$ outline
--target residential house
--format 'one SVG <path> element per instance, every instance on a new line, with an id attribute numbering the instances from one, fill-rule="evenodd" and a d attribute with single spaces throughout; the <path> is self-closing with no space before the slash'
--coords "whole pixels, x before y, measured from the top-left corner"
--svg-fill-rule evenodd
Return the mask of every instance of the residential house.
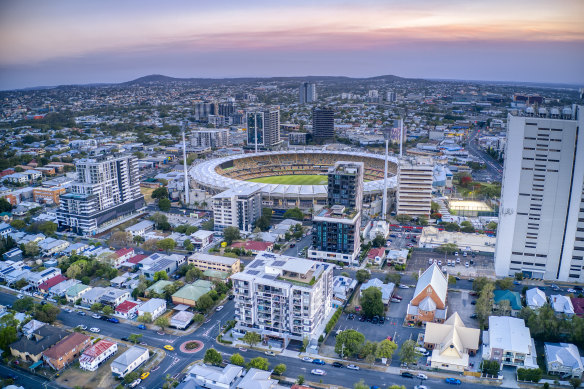
<path id="1" fill-rule="evenodd" d="M 157 298 L 153 298 L 141 304 L 138 308 L 137 312 L 138 316 L 142 316 L 146 313 L 150 313 L 153 320 L 163 314 L 166 310 L 166 301 L 163 299 Z"/>
<path id="2" fill-rule="evenodd" d="M 23 257 L 23 251 L 18 248 L 14 248 L 4 253 L 2 256 L 5 261 L 21 261 Z"/>
<path id="3" fill-rule="evenodd" d="M 97 341 L 97 343 L 85 350 L 79 359 L 81 369 L 91 371 L 95 371 L 99 366 L 105 362 L 117 352 L 118 348 L 117 343 L 104 340 Z"/>
<path id="4" fill-rule="evenodd" d="M 143 237 L 146 232 L 151 231 L 154 229 L 155 223 L 151 221 L 147 220 L 143 220 L 125 229 L 125 231 L 130 233 L 133 237 L 139 236 Z"/>
<path id="5" fill-rule="evenodd" d="M 212 366 L 199 363 L 196 364 L 189 370 L 188 375 L 193 378 L 197 385 L 204 388 L 219 389 L 235 389 L 235 385 L 241 378 L 244 374 L 243 367 L 229 364 L 224 367 Z"/>
<path id="6" fill-rule="evenodd" d="M 128 319 L 132 318 L 136 315 L 138 311 L 139 303 L 133 301 L 127 300 L 125 300 L 117 306 L 116 305 L 115 311 L 115 315 Z"/>
<path id="7" fill-rule="evenodd" d="M 441 271 L 436 263 L 433 263 L 426 271 L 419 276 L 413 298 L 407 306 L 406 320 L 410 322 L 432 322 L 443 323 L 447 315 L 447 302 L 448 274 Z"/>
<path id="8" fill-rule="evenodd" d="M 189 306 L 194 307 L 199 298 L 213 289 L 214 285 L 210 281 L 202 280 L 198 280 L 191 284 L 187 284 L 180 289 L 172 295 L 172 300 L 174 304 L 184 304 Z"/>
<path id="9" fill-rule="evenodd" d="M 344 307 L 350 297 L 355 289 L 357 285 L 357 281 L 351 278 L 342 276 L 333 276 L 333 290 L 332 307 L 335 308 Z"/>
<path id="10" fill-rule="evenodd" d="M 494 304 L 497 305 L 504 301 L 508 301 L 511 309 L 511 315 L 516 317 L 522 307 L 521 298 L 518 292 L 507 290 L 494 290 Z"/>
<path id="11" fill-rule="evenodd" d="M 218 256 L 201 253 L 195 253 L 188 258 L 188 263 L 193 265 L 197 268 L 203 271 L 208 270 L 216 270 L 231 273 L 229 274 L 234 274 L 240 271 L 240 262 L 239 258 L 234 258 L 222 256 Z"/>
<path id="12" fill-rule="evenodd" d="M 469 368 L 469 356 L 474 356 L 477 352 L 479 347 L 480 333 L 480 329 L 470 328 L 465 326 L 459 315 L 456 312 L 443 323 L 427 323 L 424 336 L 424 347 L 433 352 L 430 359 L 432 368 L 461 372 Z"/>
<path id="13" fill-rule="evenodd" d="M 157 272 L 163 272 L 167 274 L 172 274 L 181 266 L 186 263 L 186 257 L 176 254 L 166 255 L 158 253 L 154 253 L 140 262 L 140 272 L 148 279 L 152 280 Z"/>
<path id="14" fill-rule="evenodd" d="M 389 251 L 386 256 L 387 256 L 387 261 L 396 264 L 405 264 L 407 260 L 409 251 L 407 249 L 403 249 L 401 250 L 389 250 Z"/>
<path id="15" fill-rule="evenodd" d="M 191 239 L 191 242 L 195 248 L 196 249 L 201 249 L 207 246 L 212 243 L 213 239 L 213 231 L 199 230 L 194 233 L 190 235 Z"/>
<path id="16" fill-rule="evenodd" d="M 124 249 L 120 249 L 115 252 L 116 259 L 115 259 L 113 264 L 111 265 L 116 268 L 120 268 L 122 265 L 124 263 L 135 255 L 135 252 L 133 248 L 122 248 Z"/>
<path id="17" fill-rule="evenodd" d="M 4 222 L 0 222 L 0 237 L 4 238 L 10 234 L 12 231 L 13 233 L 13 229 L 10 224 Z"/>
<path id="18" fill-rule="evenodd" d="M 147 296 L 151 294 L 151 293 L 155 293 L 157 295 L 161 295 L 164 293 L 164 289 L 165 287 L 173 284 L 173 282 L 168 280 L 159 280 L 146 289 L 145 294 Z"/>
<path id="19" fill-rule="evenodd" d="M 130 298 L 130 292 L 127 290 L 123 290 L 111 287 L 107 287 L 103 294 L 100 296 L 99 302 L 105 305 L 108 305 L 112 307 L 116 307 L 118 305 L 122 302 Z"/>
<path id="20" fill-rule="evenodd" d="M 578 298 L 575 297 L 571 298 L 572 305 L 574 309 L 574 312 L 576 315 L 581 317 L 584 316 L 584 298 Z"/>
<path id="21" fill-rule="evenodd" d="M 49 295 L 54 296 L 61 297 L 65 295 L 68 289 L 75 285 L 80 284 L 81 284 L 81 281 L 74 279 L 65 279 L 65 280 L 57 284 L 49 289 Z M 57 277 L 61 277 L 63 276 L 59 276 Z"/>
<path id="22" fill-rule="evenodd" d="M 250 241 L 243 242 L 234 242 L 231 247 L 238 248 L 236 247 L 243 248 L 248 251 L 251 251 L 254 255 L 259 253 L 263 251 L 272 252 L 273 250 L 274 243 L 270 242 Z"/>
<path id="23" fill-rule="evenodd" d="M 87 348 L 91 345 L 91 338 L 88 336 L 77 332 L 73 332 L 47 350 L 43 352 L 43 360 L 55 370 L 60 371 L 71 363 Z"/>
<path id="24" fill-rule="evenodd" d="M 571 317 L 575 313 L 570 296 L 560 295 L 550 295 L 550 302 L 551 306 L 556 313 L 557 314 L 564 314 Z"/>
<path id="25" fill-rule="evenodd" d="M 92 289 L 92 287 L 87 285 L 81 284 L 77 284 L 72 286 L 68 289 L 67 290 L 65 294 L 67 301 L 70 302 L 74 303 L 84 295 L 84 294 Z"/>
<path id="26" fill-rule="evenodd" d="M 527 290 L 525 294 L 526 296 L 526 304 L 530 309 L 536 310 L 540 308 L 547 303 L 547 299 L 546 295 L 544 291 L 538 288 L 533 288 Z"/>
<path id="27" fill-rule="evenodd" d="M 22 326 L 21 331 L 23 335 L 30 339 L 35 331 L 40 328 L 48 324 L 34 319 L 33 319 L 29 321 L 29 322 Z"/>
<path id="28" fill-rule="evenodd" d="M 544 349 L 546 365 L 548 374 L 554 374 L 579 378 L 581 378 L 584 371 L 584 358 L 581 357 L 577 345 L 566 343 L 544 343 Z"/>
<path id="29" fill-rule="evenodd" d="M 112 362 L 111 367 L 112 374 L 116 377 L 123 378 L 128 374 L 135 370 L 143 363 L 149 359 L 149 350 L 145 348 L 138 346 L 133 346 L 126 351 Z"/>
<path id="30" fill-rule="evenodd" d="M 69 335 L 68 332 L 60 328 L 49 325 L 45 325 L 34 330 L 30 336 L 30 338 L 24 337 L 13 343 L 10 346 L 11 355 L 23 361 L 38 362 L 42 359 L 42 353 L 47 350 L 52 346 Z"/>
<path id="31" fill-rule="evenodd" d="M 95 303 L 96 303 L 100 302 L 101 296 L 106 292 L 106 288 L 102 287 L 95 287 L 86 292 L 81 296 L 83 305 L 89 307 Z"/>
<path id="32" fill-rule="evenodd" d="M 483 331 L 483 353 L 482 358 L 488 360 L 495 360 L 504 365 L 528 368 L 538 368 L 536 353 L 535 343 L 530 334 L 530 330 L 525 325 L 525 320 L 506 316 L 489 316 L 489 331 Z"/>
<path id="33" fill-rule="evenodd" d="M 369 263 L 377 265 L 382 265 L 384 261 L 386 256 L 384 247 L 380 247 L 378 248 L 371 248 L 367 254 L 367 258 L 369 262 Z"/>
<path id="34" fill-rule="evenodd" d="M 254 368 L 250 368 L 246 373 L 244 377 L 236 384 L 236 389 L 255 389 L 259 388 L 266 389 L 279 389 L 284 387 L 279 385 L 277 379 L 271 379 L 271 371 L 266 371 Z"/>
<path id="35" fill-rule="evenodd" d="M 60 283 L 68 279 L 61 274 L 59 274 L 47 280 L 38 286 L 38 290 L 43 293 L 48 293 L 50 288 L 51 288 Z"/>
<path id="36" fill-rule="evenodd" d="M 46 256 L 52 255 L 60 252 L 66 249 L 70 244 L 68 241 L 57 239 L 51 238 L 47 238 L 38 243 L 38 246 L 42 254 Z"/>
<path id="37" fill-rule="evenodd" d="M 386 307 L 389 303 L 395 289 L 395 284 L 390 282 L 391 283 L 386 284 L 382 281 L 376 278 L 371 278 L 366 282 L 361 285 L 360 290 L 360 296 L 362 296 L 363 292 L 369 288 L 372 287 L 379 289 L 382 293 L 382 300 Z"/>
<path id="38" fill-rule="evenodd" d="M 29 274 L 28 281 L 33 287 L 37 288 L 44 282 L 56 276 L 61 274 L 61 269 L 54 267 L 50 267 L 46 269 L 39 272 L 34 272 Z"/>
<path id="39" fill-rule="evenodd" d="M 185 311 L 180 311 L 171 317 L 170 324 L 171 326 L 182 330 L 186 328 L 190 323 L 194 317 L 194 313 L 183 310 Z"/>
<path id="40" fill-rule="evenodd" d="M 230 275 L 229 273 L 221 271 L 215 270 L 206 270 L 204 271 L 203 272 L 203 278 L 212 282 L 220 282 L 227 283 L 229 279 Z"/>

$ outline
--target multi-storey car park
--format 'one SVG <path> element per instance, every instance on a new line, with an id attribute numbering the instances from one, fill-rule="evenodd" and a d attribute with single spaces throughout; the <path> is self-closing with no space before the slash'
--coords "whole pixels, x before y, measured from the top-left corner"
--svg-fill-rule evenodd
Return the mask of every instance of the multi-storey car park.
<path id="1" fill-rule="evenodd" d="M 295 185 L 262 183 L 246 181 L 263 177 L 309 175 L 321 175 L 326 176 L 329 168 L 339 161 L 364 162 L 363 208 L 366 212 L 375 207 L 380 207 L 383 189 L 384 156 L 370 153 L 347 151 L 327 151 L 320 149 L 313 150 L 298 150 L 265 152 L 224 157 L 201 162 L 190 169 L 190 175 L 197 187 L 215 194 L 233 188 L 260 188 L 263 205 L 278 209 L 287 209 L 297 207 L 305 210 L 322 208 L 327 205 L 327 185 Z M 393 194 L 397 185 L 397 157 L 389 156 L 387 188 Z"/>

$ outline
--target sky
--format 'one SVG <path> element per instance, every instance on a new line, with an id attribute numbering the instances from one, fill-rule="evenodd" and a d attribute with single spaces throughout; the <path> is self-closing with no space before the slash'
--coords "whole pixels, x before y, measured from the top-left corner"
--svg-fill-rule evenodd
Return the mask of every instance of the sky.
<path id="1" fill-rule="evenodd" d="M 0 90 L 28 87 L 127 81 L 150 74 L 162 74 L 174 77 L 250 77 L 333 75 L 364 77 L 391 74 L 402 77 L 567 83 L 584 85 L 584 0 L 450 0 L 355 0 L 240 1 L 234 0 L 209 1 L 99 0 L 1 0 L 0 5 Z"/>

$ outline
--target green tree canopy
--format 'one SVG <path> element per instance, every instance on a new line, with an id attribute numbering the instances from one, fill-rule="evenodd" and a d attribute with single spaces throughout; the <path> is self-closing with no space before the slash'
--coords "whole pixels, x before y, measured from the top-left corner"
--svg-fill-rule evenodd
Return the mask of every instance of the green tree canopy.
<path id="1" fill-rule="evenodd" d="M 421 354 L 416 350 L 417 344 L 414 340 L 409 339 L 404 342 L 401 346 L 399 352 L 400 362 L 410 364 L 416 362 L 420 358 Z"/>
<path id="2" fill-rule="evenodd" d="M 286 219 L 292 219 L 301 221 L 304 219 L 304 215 L 300 209 L 296 207 L 297 208 L 292 208 L 287 210 L 284 214 L 283 217 Z"/>
<path id="3" fill-rule="evenodd" d="M 172 250 L 176 247 L 176 243 L 173 239 L 169 238 L 164 238 L 166 239 L 159 240 L 157 243 L 157 247 L 167 252 L 167 253 Z"/>
<path id="4" fill-rule="evenodd" d="M 203 361 L 208 364 L 216 365 L 220 365 L 222 363 L 223 359 L 221 355 L 218 351 L 213 348 L 210 348 L 206 350 Z"/>
<path id="5" fill-rule="evenodd" d="M 233 241 L 240 239 L 240 233 L 239 228 L 230 226 L 231 227 L 226 227 L 223 231 L 225 240 L 229 245 L 233 243 Z"/>
<path id="6" fill-rule="evenodd" d="M 337 335 L 335 343 L 335 352 L 341 356 L 351 356 L 359 352 L 362 346 L 365 341 L 365 336 L 361 333 L 352 329 L 343 331 Z"/>
<path id="7" fill-rule="evenodd" d="M 363 269 L 361 269 L 356 272 L 356 279 L 359 283 L 363 283 L 370 279 L 371 275 L 370 274 L 367 270 Z"/>
<path id="8" fill-rule="evenodd" d="M 377 357 L 380 358 L 385 358 L 390 359 L 394 356 L 393 355 L 397 348 L 397 344 L 387 339 L 383 339 L 379 344 L 377 348 Z"/>
<path id="9" fill-rule="evenodd" d="M 170 211 L 171 207 L 171 201 L 167 198 L 163 198 L 159 200 L 158 201 L 158 206 L 161 211 L 166 212 Z"/>
<path id="10" fill-rule="evenodd" d="M 269 365 L 270 365 L 267 359 L 262 357 L 257 357 L 252 359 L 251 359 L 249 363 L 248 364 L 248 368 L 254 368 L 267 371 L 268 369 L 269 371 Z"/>
<path id="11" fill-rule="evenodd" d="M 370 287 L 363 291 L 362 290 L 360 301 L 362 308 L 364 314 L 368 317 L 378 316 L 382 316 L 384 312 L 384 305 L 382 299 L 382 294 L 379 288 L 374 287 Z"/>
<path id="12" fill-rule="evenodd" d="M 285 373 L 286 369 L 286 365 L 282 363 L 281 363 L 277 365 L 276 365 L 273 370 L 273 373 L 280 376 Z"/>
<path id="13" fill-rule="evenodd" d="M 249 331 L 242 337 L 242 341 L 246 343 L 251 347 L 252 347 L 257 344 L 261 341 L 261 336 L 257 333 L 253 331 Z"/>
<path id="14" fill-rule="evenodd" d="M 167 188 L 163 186 L 157 188 L 152 192 L 151 197 L 154 199 L 159 199 L 157 200 L 164 199 L 168 199 L 169 195 Z"/>
<path id="15" fill-rule="evenodd" d="M 245 364 L 245 360 L 243 356 L 238 353 L 236 353 L 231 356 L 230 361 L 231 364 L 239 366 L 244 366 Z"/>

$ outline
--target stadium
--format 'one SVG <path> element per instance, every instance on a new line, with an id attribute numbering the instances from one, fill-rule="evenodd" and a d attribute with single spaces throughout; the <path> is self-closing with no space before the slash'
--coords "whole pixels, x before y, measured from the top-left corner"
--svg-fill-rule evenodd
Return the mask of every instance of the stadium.
<path id="1" fill-rule="evenodd" d="M 244 189 L 257 188 L 261 189 L 263 206 L 278 209 L 287 209 L 297 207 L 304 209 L 318 209 L 326 205 L 327 191 L 327 170 L 338 161 L 363 162 L 365 167 L 364 178 L 364 208 L 379 208 L 382 194 L 383 184 L 384 156 L 376 154 L 346 151 L 330 151 L 316 149 L 314 150 L 298 150 L 267 152 L 230 156 L 204 161 L 192 167 L 189 173 L 197 188 L 203 189 L 213 195 L 228 189 Z M 388 166 L 388 189 L 393 192 L 397 185 L 397 159 L 390 156 Z"/>

